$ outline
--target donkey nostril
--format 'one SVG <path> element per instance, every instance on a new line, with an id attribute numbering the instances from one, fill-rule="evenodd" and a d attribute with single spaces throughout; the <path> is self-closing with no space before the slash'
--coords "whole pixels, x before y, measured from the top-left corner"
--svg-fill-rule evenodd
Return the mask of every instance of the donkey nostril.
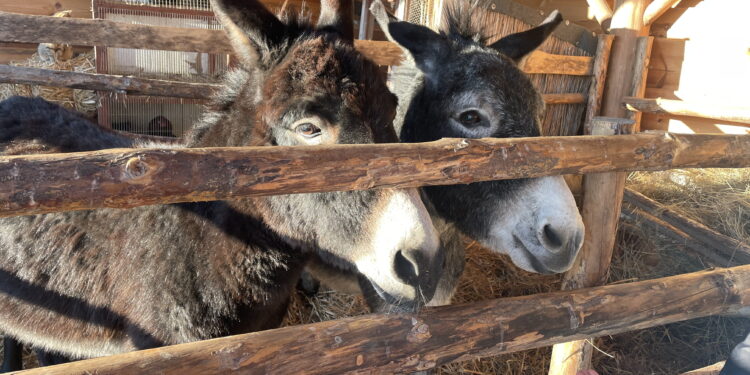
<path id="1" fill-rule="evenodd" d="M 553 229 L 551 225 L 548 224 L 543 227 L 544 232 L 544 236 L 549 247 L 556 249 L 562 247 L 563 243 L 562 239 L 560 237 L 557 232 Z"/>
<path id="2" fill-rule="evenodd" d="M 406 257 L 403 252 L 399 250 L 395 255 L 394 264 L 395 272 L 398 278 L 402 280 L 405 283 L 411 285 L 416 285 L 418 281 L 417 269 L 415 263 L 411 260 Z"/>

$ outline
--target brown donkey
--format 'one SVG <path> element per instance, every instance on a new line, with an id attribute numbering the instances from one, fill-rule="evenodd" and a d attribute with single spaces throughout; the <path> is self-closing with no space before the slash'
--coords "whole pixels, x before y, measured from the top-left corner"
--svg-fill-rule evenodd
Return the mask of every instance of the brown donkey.
<path id="1" fill-rule="evenodd" d="M 105 209 L 0 219 L 0 330 L 24 343 L 75 358 L 92 357 L 275 327 L 283 319 L 290 292 L 311 253 L 337 266 L 364 274 L 367 283 L 385 300 L 411 310 L 431 298 L 444 263 L 437 236 L 416 190 L 380 190 L 372 191 L 302 194 L 142 207 L 128 210 Z M 298 19 L 279 20 L 256 1 L 218 0 L 211 3 L 231 40 L 242 67 L 228 76 L 225 90 L 213 101 L 211 109 L 186 139 L 187 147 L 302 145 L 394 142 L 398 141 L 391 124 L 397 104 L 374 65 L 353 49 L 351 3 L 339 4 L 324 0 L 320 18 L 315 28 Z M 80 116 L 39 99 L 13 98 L 0 103 L 0 142 L 14 146 L 44 143 L 56 144 L 56 151 L 75 151 L 134 145 L 132 140 L 99 130 Z"/>

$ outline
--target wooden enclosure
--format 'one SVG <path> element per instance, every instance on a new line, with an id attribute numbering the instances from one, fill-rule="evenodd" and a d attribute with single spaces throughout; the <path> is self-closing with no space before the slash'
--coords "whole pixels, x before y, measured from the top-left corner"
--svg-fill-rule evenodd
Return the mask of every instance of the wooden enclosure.
<path id="1" fill-rule="evenodd" d="M 545 102 L 552 105 L 582 105 L 580 121 L 566 125 L 582 136 L 503 139 L 446 139 L 430 143 L 312 147 L 173 149 L 119 149 L 84 153 L 0 156 L 0 217 L 108 207 L 126 208 L 152 204 L 200 201 L 259 195 L 456 184 L 480 181 L 565 174 L 585 174 L 583 213 L 587 232 L 582 256 L 565 278 L 566 290 L 555 293 L 428 309 L 416 315 L 372 315 L 280 329 L 82 361 L 28 373 L 223 373 L 234 370 L 249 373 L 364 373 L 420 371 L 448 363 L 555 344 L 551 374 L 573 374 L 589 362 L 592 348 L 580 340 L 698 317 L 746 311 L 750 299 L 750 247 L 662 209 L 644 197 L 624 189 L 624 172 L 707 167 L 750 167 L 749 110 L 737 101 L 706 103 L 698 96 L 677 96 L 678 77 L 695 69 L 686 64 L 675 71 L 681 42 L 701 46 L 704 40 L 677 41 L 660 25 L 671 24 L 686 38 L 687 28 L 679 29 L 680 15 L 694 7 L 712 9 L 719 0 L 683 1 L 673 9 L 664 1 L 627 0 L 549 1 L 523 0 L 543 12 L 557 6 L 591 31 L 572 24 L 555 35 L 564 41 L 587 44 L 588 56 L 535 51 L 521 66 L 527 74 L 579 77 L 585 84 L 584 92 L 544 93 Z M 0 53 L 15 58 L 34 49 L 39 42 L 67 43 L 85 48 L 99 46 L 226 54 L 230 49 L 223 31 L 125 24 L 110 20 L 91 19 L 85 12 L 90 1 L 65 0 L 37 10 L 0 0 L 0 23 Z M 625 215 L 636 215 L 694 243 L 692 250 L 721 265 L 731 258 L 735 267 L 618 285 L 600 286 L 608 267 L 623 199 L 638 208 L 624 208 Z M 64 72 L 1 65 L 0 81 L 88 89 L 131 95 L 164 96 L 199 100 L 207 98 L 219 85 L 117 75 Z M 403 59 L 401 49 L 388 41 L 357 40 L 356 48 L 382 66 L 399 65 Z M 734 134 L 676 134 L 641 130 L 684 130 L 679 123 L 698 133 L 728 129 Z M 62 8 L 74 9 L 74 18 L 51 18 L 48 10 Z M 522 22 L 532 24 L 544 15 L 535 11 Z M 496 11 L 511 11 L 498 0 Z M 611 33 L 591 34 L 602 30 L 604 20 Z M 187 176 L 201 174 L 201 184 Z"/>

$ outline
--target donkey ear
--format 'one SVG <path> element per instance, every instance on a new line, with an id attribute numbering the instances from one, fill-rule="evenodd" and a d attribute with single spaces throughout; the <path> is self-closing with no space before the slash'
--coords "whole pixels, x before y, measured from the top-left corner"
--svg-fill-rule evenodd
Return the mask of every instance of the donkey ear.
<path id="1" fill-rule="evenodd" d="M 330 29 L 338 33 L 345 41 L 353 42 L 354 38 L 353 13 L 353 0 L 321 0 L 321 8 L 317 26 L 318 30 Z"/>
<path id="2" fill-rule="evenodd" d="M 257 0 L 211 0 L 211 4 L 217 18 L 224 28 L 228 36 L 236 55 L 242 64 L 246 66 L 254 66 L 269 52 L 283 41 L 287 33 L 287 28 L 278 18 L 269 11 Z"/>
<path id="3" fill-rule="evenodd" d="M 556 9 L 537 27 L 526 31 L 513 34 L 507 36 L 490 45 L 490 47 L 502 53 L 512 59 L 518 61 L 541 45 L 546 39 L 563 20 L 562 16 Z"/>
<path id="4" fill-rule="evenodd" d="M 418 68 L 428 75 L 432 71 L 437 67 L 437 63 L 448 55 L 450 46 L 445 38 L 427 27 L 406 22 L 392 22 L 388 24 L 388 31 L 392 39 L 404 48 L 410 52 Z"/>

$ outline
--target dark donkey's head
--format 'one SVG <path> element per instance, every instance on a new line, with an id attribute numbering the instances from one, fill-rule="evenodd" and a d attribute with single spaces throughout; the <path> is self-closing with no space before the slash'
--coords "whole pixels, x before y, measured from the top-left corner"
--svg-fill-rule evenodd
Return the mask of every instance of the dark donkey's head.
<path id="1" fill-rule="evenodd" d="M 445 137 L 481 138 L 486 137 L 535 137 L 540 135 L 540 125 L 544 104 L 529 78 L 519 69 L 517 63 L 541 44 L 561 21 L 562 17 L 556 11 L 538 27 L 505 37 L 494 43 L 487 44 L 487 36 L 481 34 L 482 20 L 475 13 L 476 7 L 464 2 L 456 2 L 446 10 L 446 29 L 439 34 L 425 27 L 404 22 L 392 22 L 388 27 L 391 37 L 411 54 L 423 77 L 404 116 L 401 140 L 407 142 L 433 141 Z M 509 254 L 515 264 L 525 270 L 542 273 L 562 272 L 570 267 L 582 243 L 583 225 L 571 193 L 561 176 L 527 179 L 484 182 L 465 185 L 425 187 L 425 192 L 440 215 L 453 222 L 465 233 L 497 251 Z"/>
<path id="2" fill-rule="evenodd" d="M 397 142 L 392 125 L 396 103 L 377 67 L 354 49 L 351 0 L 324 0 L 319 21 L 315 27 L 295 19 L 282 21 L 256 1 L 240 0 L 218 0 L 212 2 L 215 12 L 228 34 L 241 67 L 228 78 L 228 88 L 213 104 L 216 110 L 207 114 L 187 140 L 190 147 L 219 146 L 289 146 Z M 390 190 L 279 195 L 251 200 L 266 223 L 292 245 L 319 251 L 323 258 L 342 267 L 361 271 L 385 299 L 411 304 L 431 297 L 443 263 L 436 232 L 416 190 Z"/>

